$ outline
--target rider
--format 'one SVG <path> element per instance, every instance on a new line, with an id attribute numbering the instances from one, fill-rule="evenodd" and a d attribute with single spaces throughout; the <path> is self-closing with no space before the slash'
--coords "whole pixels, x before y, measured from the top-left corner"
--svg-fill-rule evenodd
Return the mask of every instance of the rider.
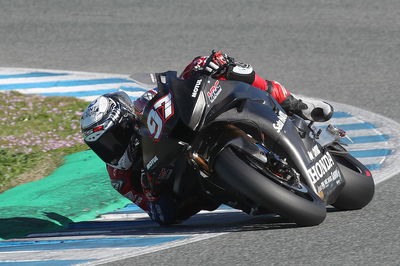
<path id="1" fill-rule="evenodd" d="M 308 99 L 299 99 L 297 98 L 276 81 L 265 80 L 255 73 L 251 65 L 239 62 L 228 56 L 220 51 L 216 52 L 213 51 L 211 56 L 196 57 L 184 70 L 180 77 L 186 79 L 192 76 L 195 72 L 202 71 L 210 74 L 215 78 L 222 80 L 233 80 L 242 81 L 269 93 L 283 108 L 287 112 L 296 114 L 307 120 L 319 122 L 323 122 L 329 120 L 333 113 L 333 107 L 326 102 Z"/>
<path id="2" fill-rule="evenodd" d="M 160 224 L 165 225 L 178 223 L 188 218 L 203 209 L 212 210 L 218 207 L 204 195 L 198 193 L 185 198 L 179 197 L 172 192 L 171 176 L 175 173 L 169 168 L 163 168 L 155 177 L 146 172 L 142 162 L 141 153 L 141 146 L 136 123 L 133 104 L 129 97 L 123 92 L 117 92 L 100 96 L 85 109 L 81 119 L 81 127 L 85 143 L 104 161 L 114 189 L 148 213 L 152 220 Z M 241 63 L 221 52 L 214 52 L 208 57 L 196 57 L 185 69 L 179 77 L 185 80 L 197 72 L 206 73 L 220 80 L 235 80 L 248 83 L 271 94 L 287 112 L 296 114 L 308 120 L 317 121 L 328 121 L 333 113 L 333 108 L 325 102 L 314 100 L 301 100 L 295 97 L 280 84 L 275 81 L 265 80 L 255 73 L 250 65 Z"/>

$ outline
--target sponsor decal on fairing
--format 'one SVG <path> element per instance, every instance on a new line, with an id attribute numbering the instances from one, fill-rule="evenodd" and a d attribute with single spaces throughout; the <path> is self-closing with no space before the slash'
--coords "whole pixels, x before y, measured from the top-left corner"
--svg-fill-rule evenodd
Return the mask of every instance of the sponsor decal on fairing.
<path id="1" fill-rule="evenodd" d="M 283 128 L 285 123 L 287 120 L 287 114 L 281 111 L 278 111 L 278 119 L 273 125 L 273 126 L 277 132 L 278 133 L 280 133 Z"/>
<path id="2" fill-rule="evenodd" d="M 316 163 L 306 170 L 310 176 L 312 181 L 316 185 L 317 193 L 328 187 L 331 183 L 336 182 L 336 185 L 338 185 L 342 182 L 340 170 L 335 166 L 335 162 L 329 152 L 325 153 Z M 322 182 L 317 185 L 320 180 Z"/>
<path id="3" fill-rule="evenodd" d="M 329 187 L 330 184 L 334 182 L 338 185 L 341 183 L 341 175 L 339 169 L 336 168 L 325 180 L 324 179 L 318 187 L 317 185 L 317 192 L 319 192 L 323 190 L 328 187 Z"/>
<path id="4" fill-rule="evenodd" d="M 314 183 L 318 182 L 334 165 L 334 161 L 329 153 L 326 153 L 311 167 L 307 170 Z"/>
<path id="5" fill-rule="evenodd" d="M 192 98 L 196 98 L 198 93 L 198 91 L 202 82 L 202 79 L 198 79 L 200 80 L 197 80 L 191 95 Z"/>
<path id="6" fill-rule="evenodd" d="M 218 79 L 210 89 L 207 94 L 208 100 L 209 98 L 210 103 L 213 103 L 220 93 L 221 93 L 222 89 L 219 83 L 219 81 Z"/>
<path id="7" fill-rule="evenodd" d="M 154 156 L 149 162 L 146 166 L 146 167 L 148 170 L 158 161 L 158 157 L 156 156 Z"/>
<path id="8" fill-rule="evenodd" d="M 318 145 L 314 145 L 314 147 L 310 150 L 312 151 L 307 151 L 309 157 L 311 161 L 318 157 L 321 153 L 320 149 L 319 149 Z"/>

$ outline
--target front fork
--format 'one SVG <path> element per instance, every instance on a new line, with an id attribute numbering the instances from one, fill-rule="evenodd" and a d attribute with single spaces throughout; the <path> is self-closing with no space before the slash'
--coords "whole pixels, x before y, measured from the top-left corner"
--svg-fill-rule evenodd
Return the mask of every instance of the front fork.
<path id="1" fill-rule="evenodd" d="M 208 176 L 212 175 L 213 169 L 213 162 L 220 152 L 228 146 L 232 146 L 235 148 L 243 150 L 261 159 L 264 157 L 261 153 L 262 153 L 258 147 L 254 145 L 256 141 L 239 128 L 230 124 L 226 124 L 209 128 L 205 131 L 201 132 L 198 137 L 194 142 L 189 152 L 189 157 L 192 163 L 199 168 L 202 172 Z"/>

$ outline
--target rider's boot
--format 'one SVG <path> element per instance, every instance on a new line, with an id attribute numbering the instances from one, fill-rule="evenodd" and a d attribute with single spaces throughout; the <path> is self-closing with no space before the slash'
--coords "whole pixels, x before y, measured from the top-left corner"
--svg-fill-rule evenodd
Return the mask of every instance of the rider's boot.
<path id="1" fill-rule="evenodd" d="M 333 107 L 329 104 L 325 102 L 313 99 L 302 99 L 296 98 L 292 93 L 280 104 L 286 112 L 293 113 L 307 120 L 318 122 L 324 122 L 329 120 L 332 116 L 334 111 Z"/>

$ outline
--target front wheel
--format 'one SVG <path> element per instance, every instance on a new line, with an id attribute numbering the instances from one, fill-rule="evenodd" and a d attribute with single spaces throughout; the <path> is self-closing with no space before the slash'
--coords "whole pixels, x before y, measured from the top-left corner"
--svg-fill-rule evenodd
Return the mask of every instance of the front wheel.
<path id="1" fill-rule="evenodd" d="M 221 151 L 214 163 L 214 168 L 218 177 L 224 182 L 228 184 L 237 192 L 266 208 L 275 212 L 284 217 L 288 218 L 297 224 L 303 226 L 311 226 L 320 224 L 326 218 L 326 207 L 324 202 L 312 191 L 304 185 L 302 195 L 297 194 L 296 191 L 291 189 L 268 178 L 268 174 L 263 174 L 249 163 L 237 155 L 232 149 L 228 147 Z"/>

